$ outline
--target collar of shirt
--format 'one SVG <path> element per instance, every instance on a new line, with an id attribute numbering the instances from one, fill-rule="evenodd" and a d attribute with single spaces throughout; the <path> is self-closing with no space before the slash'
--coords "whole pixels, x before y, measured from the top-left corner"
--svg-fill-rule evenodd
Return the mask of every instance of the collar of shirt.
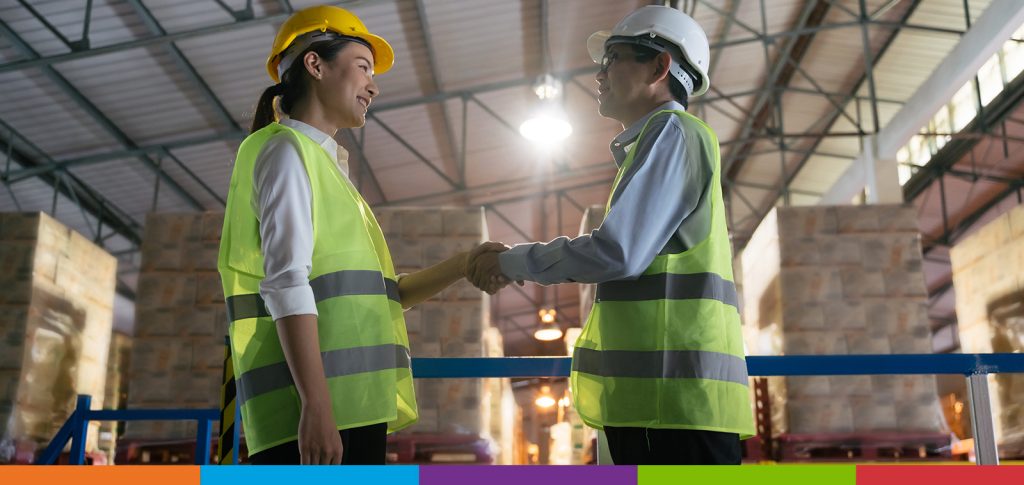
<path id="1" fill-rule="evenodd" d="M 621 167 L 629 150 L 650 118 L 657 112 L 665 110 L 674 110 L 685 111 L 685 108 L 678 101 L 672 100 L 660 105 L 632 124 L 614 138 L 611 144 L 610 149 L 613 155 L 616 166 Z"/>
<path id="2" fill-rule="evenodd" d="M 338 144 L 335 139 L 331 136 L 306 123 L 292 119 L 283 119 L 279 123 L 305 135 L 321 146 L 336 164 L 341 172 L 347 177 L 349 176 L 348 153 L 346 149 Z"/>

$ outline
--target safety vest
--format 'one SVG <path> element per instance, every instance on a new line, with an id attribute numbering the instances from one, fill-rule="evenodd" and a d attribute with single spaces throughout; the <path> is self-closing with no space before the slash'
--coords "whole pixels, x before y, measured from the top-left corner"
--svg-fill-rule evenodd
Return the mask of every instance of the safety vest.
<path id="1" fill-rule="evenodd" d="M 252 206 L 254 163 L 261 148 L 273 135 L 287 136 L 299 151 L 311 184 L 314 246 L 309 281 L 317 305 L 320 352 L 338 430 L 386 422 L 390 433 L 414 423 L 418 416 L 413 387 L 408 340 L 393 265 L 384 237 L 368 205 L 320 145 L 301 133 L 275 122 L 247 137 L 240 146 L 230 185 L 218 263 L 227 305 L 232 356 L 247 445 L 251 454 L 296 439 L 301 403 L 279 341 L 276 325 L 258 292 L 264 276 L 258 220 Z"/>
<path id="2" fill-rule="evenodd" d="M 744 439 L 755 434 L 742 341 L 736 290 L 733 279 L 731 249 L 727 231 L 720 181 L 720 159 L 718 139 L 705 123 L 683 111 L 666 110 L 655 114 L 674 113 L 683 125 L 688 156 L 713 160 L 714 168 L 708 193 L 711 213 L 710 233 L 701 242 L 678 254 L 659 254 L 638 279 L 605 282 L 597 285 L 594 305 L 573 352 L 571 386 L 576 410 L 586 424 L 601 429 L 605 426 L 687 429 L 737 433 Z M 633 161 L 637 144 L 633 145 L 621 166 L 612 187 L 612 195 Z M 637 140 L 640 140 L 647 128 L 646 123 Z M 605 213 L 611 208 L 611 195 Z"/>

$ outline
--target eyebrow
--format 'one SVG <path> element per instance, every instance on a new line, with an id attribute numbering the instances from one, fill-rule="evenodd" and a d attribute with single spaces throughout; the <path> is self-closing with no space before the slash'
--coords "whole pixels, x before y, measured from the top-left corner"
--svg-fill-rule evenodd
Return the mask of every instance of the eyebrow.
<path id="1" fill-rule="evenodd" d="M 360 55 L 358 55 L 356 59 L 359 60 L 363 60 L 370 64 L 371 68 L 372 67 L 374 63 L 372 61 L 365 57 Z"/>

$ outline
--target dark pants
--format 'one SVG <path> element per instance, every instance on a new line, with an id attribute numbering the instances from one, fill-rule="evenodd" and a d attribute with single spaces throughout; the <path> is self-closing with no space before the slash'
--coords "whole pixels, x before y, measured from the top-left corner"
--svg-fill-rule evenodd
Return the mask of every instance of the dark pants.
<path id="1" fill-rule="evenodd" d="M 339 431 L 342 441 L 343 451 L 342 464 L 349 465 L 384 465 L 386 460 L 386 450 L 387 422 L 367 426 L 341 430 Z M 249 462 L 254 465 L 296 465 L 301 463 L 297 441 L 291 441 L 262 451 L 249 457 Z"/>
<path id="2" fill-rule="evenodd" d="M 620 465 L 740 465 L 742 453 L 738 435 L 733 433 L 693 430 L 640 428 L 620 428 L 604 426 L 613 463 Z"/>

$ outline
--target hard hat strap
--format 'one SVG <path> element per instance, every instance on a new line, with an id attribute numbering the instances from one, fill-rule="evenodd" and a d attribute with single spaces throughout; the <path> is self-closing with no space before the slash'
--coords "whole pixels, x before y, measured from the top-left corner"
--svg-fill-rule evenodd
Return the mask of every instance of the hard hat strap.
<path id="1" fill-rule="evenodd" d="M 664 52 L 669 53 L 670 57 L 669 73 L 681 83 L 686 91 L 687 95 L 692 95 L 695 89 L 694 81 L 701 78 L 696 75 L 685 65 L 680 63 L 669 49 L 662 43 L 657 41 L 658 38 L 653 34 L 631 37 L 623 36 L 615 36 L 611 37 L 605 42 L 605 46 L 616 44 L 629 44 L 638 45 L 653 49 L 658 52 Z"/>

